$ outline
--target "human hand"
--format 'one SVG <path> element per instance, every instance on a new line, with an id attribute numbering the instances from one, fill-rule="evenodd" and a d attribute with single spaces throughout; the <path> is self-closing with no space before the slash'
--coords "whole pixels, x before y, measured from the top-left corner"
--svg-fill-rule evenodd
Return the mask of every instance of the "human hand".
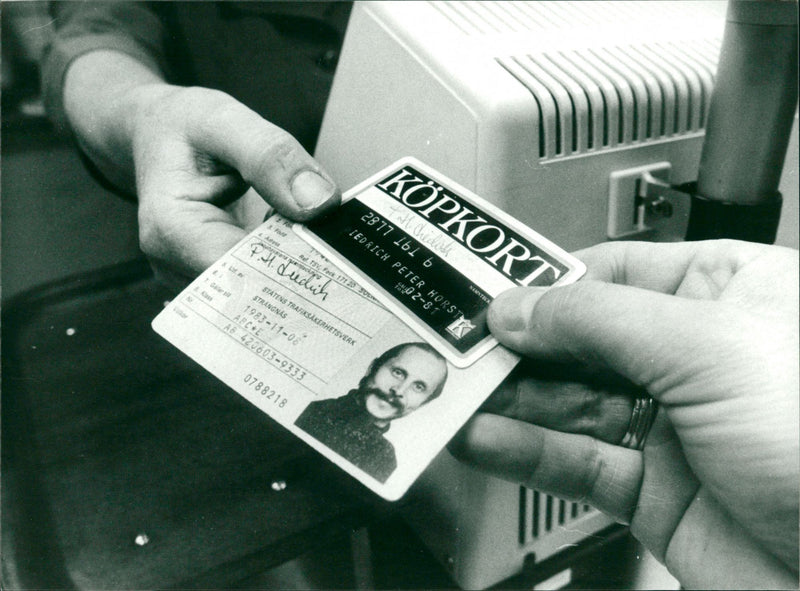
<path id="1" fill-rule="evenodd" d="M 234 245 L 250 230 L 262 222 L 270 206 L 289 218 L 300 221 L 306 220 L 339 203 L 340 193 L 332 179 L 292 136 L 265 120 L 227 94 L 209 89 L 172 87 L 163 83 L 139 86 L 131 92 L 139 105 L 130 132 L 139 208 L 140 245 L 161 279 L 181 288 Z"/>
<path id="2" fill-rule="evenodd" d="M 576 254 L 588 265 L 588 277 L 574 285 L 550 289 L 521 288 L 501 294 L 490 307 L 489 326 L 500 342 L 526 356 L 519 370 L 468 424 L 449 447 L 461 459 L 501 477 L 568 499 L 589 503 L 631 526 L 631 531 L 688 588 L 798 588 L 798 467 L 798 253 L 792 250 L 740 242 L 716 241 L 678 244 L 607 243 Z M 643 452 L 617 446 L 626 430 L 635 389 L 643 389 L 661 405 Z"/>

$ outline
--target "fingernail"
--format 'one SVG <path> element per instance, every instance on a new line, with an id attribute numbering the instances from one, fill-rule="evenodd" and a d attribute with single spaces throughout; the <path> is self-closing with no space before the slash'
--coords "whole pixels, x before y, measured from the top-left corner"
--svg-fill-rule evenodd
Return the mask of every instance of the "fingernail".
<path id="1" fill-rule="evenodd" d="M 530 287 L 511 289 L 502 293 L 494 299 L 489 309 L 488 320 L 491 329 L 509 332 L 518 332 L 526 329 L 536 303 L 546 290 L 545 288 Z"/>
<path id="2" fill-rule="evenodd" d="M 324 203 L 333 195 L 335 188 L 331 182 L 313 171 L 308 170 L 300 173 L 294 178 L 291 187 L 291 191 L 296 203 L 303 209 L 312 209 Z"/>

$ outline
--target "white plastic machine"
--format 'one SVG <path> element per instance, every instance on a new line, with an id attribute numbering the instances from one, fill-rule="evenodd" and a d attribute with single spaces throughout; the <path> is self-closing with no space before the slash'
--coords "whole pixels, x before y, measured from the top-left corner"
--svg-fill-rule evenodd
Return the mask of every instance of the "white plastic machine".
<path id="1" fill-rule="evenodd" d="M 316 153 L 343 187 L 349 187 L 400 156 L 414 155 L 503 208 L 569 250 L 637 232 L 631 192 L 630 203 L 609 202 L 609 178 L 614 173 L 643 166 L 653 167 L 672 184 L 695 180 L 703 130 L 724 24 L 725 2 L 466 2 L 367 2 L 354 7 Z M 679 212 L 656 225 L 662 235 L 683 236 L 685 216 Z"/>
<path id="2" fill-rule="evenodd" d="M 646 210 L 636 204 L 637 180 L 645 170 L 673 184 L 696 180 L 706 118 L 725 21 L 726 2 L 357 2 L 352 14 L 315 157 L 347 188 L 402 156 L 415 156 L 506 210 L 569 251 L 618 237 L 677 241 L 685 234 L 688 211 L 677 202 L 672 211 Z M 412 490 L 407 519 L 463 588 L 485 588 L 521 571 L 524 561 L 540 562 L 610 526 L 610 520 L 594 510 L 476 473 L 443 452 Z"/>

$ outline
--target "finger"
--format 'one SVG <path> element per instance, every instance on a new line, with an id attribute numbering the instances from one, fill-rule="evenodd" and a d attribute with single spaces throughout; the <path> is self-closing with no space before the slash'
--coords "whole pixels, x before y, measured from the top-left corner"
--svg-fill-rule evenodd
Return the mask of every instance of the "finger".
<path id="1" fill-rule="evenodd" d="M 242 228 L 248 233 L 260 225 L 274 212 L 262 198 L 253 189 L 249 189 L 238 199 L 225 207 L 225 211 L 230 214 L 235 221 L 236 225 Z"/>
<path id="2" fill-rule="evenodd" d="M 213 94 L 211 99 L 215 104 L 205 105 L 201 113 L 191 119 L 188 126 L 188 139 L 196 148 L 209 154 L 236 169 L 245 181 L 255 188 L 263 198 L 285 216 L 300 221 L 309 219 L 325 210 L 338 205 L 341 195 L 333 180 L 291 135 L 265 120 L 253 111 L 224 94 Z"/>
<path id="3" fill-rule="evenodd" d="M 709 588 L 709 581 L 713 579 L 713 588 L 722 589 L 798 589 L 798 575 L 766 550 L 732 517 L 707 490 L 701 488 L 687 508 L 670 541 L 664 561 L 671 572 L 675 574 L 687 589 Z"/>
<path id="4" fill-rule="evenodd" d="M 721 274 L 729 277 L 743 266 L 766 252 L 764 245 L 726 240 L 714 241 L 671 243 L 629 242 L 612 242 L 604 243 L 573 253 L 587 265 L 586 278 L 638 287 L 657 292 L 672 294 L 683 292 L 697 298 L 714 296 L 709 291 L 708 276 Z"/>
<path id="5" fill-rule="evenodd" d="M 578 379 L 574 372 L 552 371 L 552 367 L 548 367 L 523 360 L 516 371 L 506 379 L 483 405 L 481 410 L 532 423 L 550 429 L 568 433 L 588 435 L 609 443 L 618 444 L 623 440 L 631 419 L 635 397 L 641 394 L 641 390 L 626 382 L 589 376 Z"/>
<path id="6" fill-rule="evenodd" d="M 246 235 L 238 220 L 228 212 L 204 201 L 180 200 L 171 200 L 163 199 L 156 208 L 148 207 L 142 201 L 139 212 L 139 237 L 141 250 L 152 260 L 157 261 L 160 268 L 191 280 L 213 263 Z"/>
<path id="7" fill-rule="evenodd" d="M 729 346 L 730 336 L 736 333 L 736 315 L 734 310 L 722 305 L 665 295 L 627 286 L 590 281 L 582 281 L 573 285 L 546 290 L 534 288 L 516 288 L 503 293 L 494 300 L 489 308 L 488 321 L 491 330 L 501 343 L 527 356 L 568 361 L 578 361 L 609 368 L 638 385 L 646 388 L 653 397 L 692 375 L 696 376 L 709 370 L 703 363 L 705 350 Z M 718 331 L 707 327 L 722 327 Z"/>
<path id="8" fill-rule="evenodd" d="M 147 175 L 142 175 L 140 183 L 139 216 L 139 231 L 140 247 L 151 261 L 161 281 L 170 286 L 185 285 L 229 250 L 249 232 L 262 222 L 269 207 L 254 190 L 249 189 L 223 208 L 219 207 L 221 199 L 208 200 L 208 195 L 215 195 L 229 185 L 227 177 L 199 177 L 183 170 L 177 164 L 174 168 L 162 167 L 151 167 Z"/>
<path id="9" fill-rule="evenodd" d="M 642 453 L 608 444 L 586 436 L 562 433 L 519 421 L 486 413 L 479 413 L 472 418 L 449 445 L 451 452 L 461 460 L 498 477 L 572 501 L 588 503 L 622 522 L 628 523 L 633 516 L 643 473 Z"/>
<path id="10" fill-rule="evenodd" d="M 696 253 L 698 242 L 687 242 L 672 244 L 641 242 L 607 242 L 572 253 L 587 265 L 587 270 L 585 278 L 634 286 L 664 293 L 674 293 L 684 275 L 687 267 Z"/>
<path id="11" fill-rule="evenodd" d="M 209 187 L 209 197 L 202 198 L 220 207 L 225 207 L 240 197 L 248 188 L 246 183 L 235 169 L 222 163 L 205 153 L 194 152 L 194 167 L 201 176 L 201 180 Z"/>

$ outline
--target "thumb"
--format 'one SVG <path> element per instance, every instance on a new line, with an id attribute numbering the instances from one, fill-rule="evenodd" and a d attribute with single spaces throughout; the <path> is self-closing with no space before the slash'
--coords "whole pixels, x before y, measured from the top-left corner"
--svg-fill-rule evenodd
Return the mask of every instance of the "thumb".
<path id="1" fill-rule="evenodd" d="M 214 93 L 209 99 L 220 104 L 208 105 L 202 111 L 201 117 L 193 119 L 188 131 L 191 142 L 195 148 L 236 169 L 243 179 L 259 193 L 264 200 L 285 216 L 298 221 L 307 220 L 338 204 L 341 196 L 340 192 L 333 180 L 307 152 L 295 138 L 234 99 L 221 93 Z"/>
<path id="2" fill-rule="evenodd" d="M 669 387 L 663 379 L 679 379 L 681 375 L 690 375 L 692 362 L 708 358 L 708 349 L 714 347 L 717 310 L 719 302 L 691 300 L 623 285 L 585 280 L 569 286 L 554 288 L 516 288 L 503 293 L 492 302 L 488 316 L 490 330 L 502 344 L 526 356 L 564 361 L 576 361 L 605 366 L 641 386 L 646 386 L 653 396 Z"/>

